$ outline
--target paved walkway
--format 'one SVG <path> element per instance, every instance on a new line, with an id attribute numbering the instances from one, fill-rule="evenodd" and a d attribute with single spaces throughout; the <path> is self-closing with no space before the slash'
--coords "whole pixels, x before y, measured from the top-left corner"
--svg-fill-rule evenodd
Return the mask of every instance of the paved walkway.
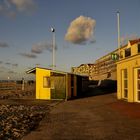
<path id="1" fill-rule="evenodd" d="M 140 103 L 138 105 L 127 103 L 123 101 L 117 101 L 116 98 L 115 94 L 109 94 L 107 95 L 102 95 L 79 99 L 69 101 L 58 104 L 54 107 L 49 116 L 46 116 L 46 117 L 41 123 L 37 130 L 32 132 L 23 138 L 23 140 L 105 140 L 139 140 L 140 138 L 140 116 L 131 114 L 137 113 L 140 114 Z M 139 109 L 139 111 L 138 111 L 134 109 L 135 107 L 136 105 L 136 109 Z M 129 113 L 129 108 L 131 108 L 130 112 Z"/>

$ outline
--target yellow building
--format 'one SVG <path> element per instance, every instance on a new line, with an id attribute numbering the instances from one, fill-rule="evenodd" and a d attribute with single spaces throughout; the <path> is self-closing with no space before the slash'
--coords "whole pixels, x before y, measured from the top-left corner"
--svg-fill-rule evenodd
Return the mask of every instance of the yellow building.
<path id="1" fill-rule="evenodd" d="M 28 74 L 32 73 L 35 74 L 36 78 L 36 99 L 48 99 L 46 100 L 55 99 L 67 99 L 65 100 L 72 98 L 82 95 L 82 94 L 86 88 L 86 84 L 88 88 L 88 77 L 81 76 L 69 73 L 54 70 L 43 68 L 38 67 L 31 69 L 26 72 Z"/>
<path id="2" fill-rule="evenodd" d="M 117 66 L 117 98 L 120 99 L 124 99 L 128 101 L 129 102 L 140 102 L 140 39 L 136 39 L 138 40 L 132 40 L 128 41 L 128 44 L 122 47 L 119 52 L 120 52 L 120 59 L 116 62 Z"/>

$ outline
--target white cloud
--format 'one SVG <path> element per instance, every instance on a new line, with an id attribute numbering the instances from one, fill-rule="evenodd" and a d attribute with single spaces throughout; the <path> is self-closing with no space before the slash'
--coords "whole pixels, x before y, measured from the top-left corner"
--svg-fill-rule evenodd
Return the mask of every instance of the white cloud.
<path id="1" fill-rule="evenodd" d="M 5 48 L 9 47 L 8 43 L 1 41 L 0 42 L 0 48 Z"/>
<path id="2" fill-rule="evenodd" d="M 52 44 L 49 43 L 44 41 L 44 43 L 42 40 L 42 42 L 34 44 L 32 47 L 31 52 L 34 53 L 38 54 L 43 53 L 44 50 L 47 50 L 51 52 L 52 50 Z M 56 47 L 55 47 L 56 49 L 58 48 Z"/>
<path id="3" fill-rule="evenodd" d="M 17 15 L 15 11 L 11 10 L 10 11 L 10 7 L 9 9 L 6 5 L 2 4 L 0 6 L 0 15 L 3 15 L 14 19 L 16 16 Z"/>
<path id="4" fill-rule="evenodd" d="M 11 6 L 9 2 L 9 0 L 4 0 L 4 3 L 7 8 L 10 8 Z"/>
<path id="5" fill-rule="evenodd" d="M 31 13 L 32 13 L 37 9 L 37 5 L 35 4 L 35 0 L 3 0 L 3 1 L 0 5 L 0 14 L 11 18 L 15 18 L 18 12 Z"/>
<path id="6" fill-rule="evenodd" d="M 7 65 L 11 65 L 11 63 L 9 62 L 4 63 Z"/>
<path id="7" fill-rule="evenodd" d="M 15 19 L 17 15 L 16 12 L 12 11 L 10 11 L 6 13 L 6 16 L 11 18 L 14 19 Z"/>
<path id="8" fill-rule="evenodd" d="M 34 0 L 9 0 L 10 3 L 16 6 L 17 10 L 20 11 L 26 11 L 24 12 L 29 11 L 34 11 L 36 8 L 36 3 L 35 5 Z"/>
<path id="9" fill-rule="evenodd" d="M 6 10 L 5 9 L 4 5 L 0 5 L 0 13 L 2 13 Z"/>
<path id="10" fill-rule="evenodd" d="M 10 70 L 9 69 L 8 74 L 16 74 L 16 72 L 12 70 Z"/>
<path id="11" fill-rule="evenodd" d="M 43 52 L 44 48 L 44 44 L 43 46 L 42 43 L 37 43 L 39 44 L 34 44 L 32 47 L 31 52 L 39 54 Z"/>
<path id="12" fill-rule="evenodd" d="M 88 41 L 91 41 L 92 43 L 94 33 L 95 25 L 96 25 L 96 21 L 93 19 L 89 17 L 81 16 L 72 21 L 69 27 L 65 36 L 65 40 L 72 43 L 76 44 L 80 44 L 85 43 Z"/>
<path id="13" fill-rule="evenodd" d="M 27 58 L 35 58 L 38 57 L 34 54 L 30 53 L 19 53 L 19 55 L 20 55 Z"/>
<path id="14" fill-rule="evenodd" d="M 44 53 L 42 52 L 46 50 L 51 52 L 52 50 L 52 44 L 49 43 L 45 41 L 43 41 L 38 43 L 37 43 L 32 46 L 31 51 L 32 52 L 26 53 L 19 53 L 19 55 L 29 58 L 35 58 L 38 56 L 35 54 L 39 54 Z M 54 48 L 57 49 L 57 47 Z"/>
<path id="15" fill-rule="evenodd" d="M 18 64 L 16 63 L 11 65 L 14 67 L 18 67 Z"/>

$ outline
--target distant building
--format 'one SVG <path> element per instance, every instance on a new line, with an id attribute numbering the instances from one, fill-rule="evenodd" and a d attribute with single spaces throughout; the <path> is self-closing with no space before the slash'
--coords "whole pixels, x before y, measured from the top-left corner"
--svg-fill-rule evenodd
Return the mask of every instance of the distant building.
<path id="1" fill-rule="evenodd" d="M 80 66 L 76 67 L 72 67 L 71 70 L 72 73 L 80 75 L 88 76 L 90 80 L 92 80 L 92 76 L 91 78 L 94 68 L 94 64 L 81 64 Z"/>
<path id="2" fill-rule="evenodd" d="M 92 70 L 91 77 L 92 80 L 101 80 L 108 79 L 115 80 L 117 79 L 116 74 L 116 66 L 115 62 L 112 58 L 112 55 L 118 52 L 117 51 L 117 50 L 114 51 L 96 60 L 94 64 L 94 69 Z"/>
<path id="3" fill-rule="evenodd" d="M 123 45 L 125 46 L 122 46 L 119 50 L 117 49 L 111 52 L 104 56 L 103 56 L 95 61 L 94 64 L 81 64 L 81 65 L 77 67 L 73 67 L 72 70 L 73 73 L 78 74 L 85 75 L 89 76 L 89 79 L 92 80 L 103 80 L 108 79 L 113 80 L 117 80 L 117 65 L 116 63 L 118 60 L 119 59 L 121 60 L 127 57 L 128 55 L 129 57 L 130 49 L 128 46 L 128 45 Z M 138 41 L 136 40 L 131 40 L 130 42 L 129 40 L 129 45 L 131 45 L 132 45 L 132 47 L 138 43 Z M 118 52 L 120 53 L 118 56 Z M 134 54 L 133 51 L 132 53 Z M 120 58 L 119 57 L 120 54 Z"/>
<path id="4" fill-rule="evenodd" d="M 114 51 L 98 59 L 92 64 L 81 64 L 80 66 L 76 67 L 72 67 L 72 73 L 77 74 L 89 76 L 89 80 L 101 80 L 108 79 L 115 80 L 117 79 L 116 74 L 116 64 L 114 60 L 112 58 L 112 54 L 118 53 L 117 52 L 117 50 Z"/>
<path id="5" fill-rule="evenodd" d="M 116 62 L 117 66 L 117 98 L 120 99 L 124 99 L 128 101 L 129 102 L 140 102 L 140 39 L 136 39 L 138 40 L 132 40 L 128 41 L 128 44 L 120 48 L 120 59 Z"/>

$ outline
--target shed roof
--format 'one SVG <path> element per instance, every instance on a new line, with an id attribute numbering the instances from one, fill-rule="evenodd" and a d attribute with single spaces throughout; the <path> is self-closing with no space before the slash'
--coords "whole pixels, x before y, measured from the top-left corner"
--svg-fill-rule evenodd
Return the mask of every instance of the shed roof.
<path id="1" fill-rule="evenodd" d="M 36 68 L 33 68 L 26 71 L 27 74 L 34 73 L 36 72 Z"/>
<path id="2" fill-rule="evenodd" d="M 36 68 L 47 70 L 50 70 L 52 73 L 52 75 L 63 75 L 70 74 L 79 76 L 83 77 L 87 77 L 89 76 L 75 74 L 73 73 L 65 72 L 57 70 L 53 70 L 48 68 L 36 67 L 33 68 L 26 71 L 27 74 L 32 74 L 30 73 L 36 74 Z"/>
<path id="3" fill-rule="evenodd" d="M 35 67 L 26 71 L 27 74 L 34 73 L 35 75 L 36 71 L 36 68 L 40 69 L 49 70 L 54 73 L 63 74 L 67 74 L 67 72 L 57 71 L 59 70 L 54 70 L 47 68 L 37 67 Z"/>

